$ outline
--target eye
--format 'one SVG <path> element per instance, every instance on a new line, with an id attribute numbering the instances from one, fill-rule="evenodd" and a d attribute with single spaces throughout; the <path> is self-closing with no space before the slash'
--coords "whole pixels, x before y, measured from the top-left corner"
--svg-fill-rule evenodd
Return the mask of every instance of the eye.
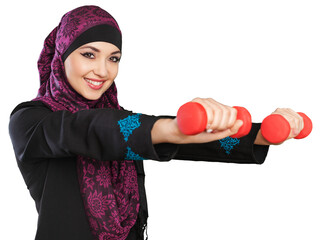
<path id="1" fill-rule="evenodd" d="M 94 58 L 94 54 L 90 52 L 84 52 L 86 53 L 81 53 L 81 55 L 87 58 L 92 59 Z"/>
<path id="2" fill-rule="evenodd" d="M 113 62 L 115 62 L 115 63 L 120 61 L 120 58 L 115 56 L 111 57 L 110 56 L 110 60 Z"/>

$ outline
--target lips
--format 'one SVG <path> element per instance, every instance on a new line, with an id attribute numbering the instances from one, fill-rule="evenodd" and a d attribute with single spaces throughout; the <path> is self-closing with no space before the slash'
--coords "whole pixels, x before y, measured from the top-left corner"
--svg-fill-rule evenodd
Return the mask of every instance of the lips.
<path id="1" fill-rule="evenodd" d="M 102 88 L 103 84 L 106 80 L 101 80 L 88 78 L 84 78 L 84 79 L 87 83 L 89 87 L 95 90 L 98 90 Z"/>

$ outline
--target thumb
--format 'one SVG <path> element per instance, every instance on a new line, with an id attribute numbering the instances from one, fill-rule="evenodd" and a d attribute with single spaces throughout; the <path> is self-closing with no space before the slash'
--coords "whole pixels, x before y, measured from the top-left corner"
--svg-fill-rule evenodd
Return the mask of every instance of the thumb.
<path id="1" fill-rule="evenodd" d="M 238 119 L 238 121 L 237 119 L 235 123 L 230 129 L 230 135 L 233 135 L 237 133 L 242 125 L 243 125 L 243 121 Z"/>

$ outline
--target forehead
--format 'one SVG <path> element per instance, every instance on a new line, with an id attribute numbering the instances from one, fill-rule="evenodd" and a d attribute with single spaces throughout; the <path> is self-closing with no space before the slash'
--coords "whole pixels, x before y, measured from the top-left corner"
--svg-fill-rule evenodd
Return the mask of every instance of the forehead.
<path id="1" fill-rule="evenodd" d="M 97 42 L 93 42 L 87 43 L 79 47 L 78 49 L 85 49 L 89 48 L 93 50 L 94 51 L 104 53 L 112 53 L 114 52 L 121 53 L 118 47 L 111 43 L 100 41 L 95 41 Z"/>

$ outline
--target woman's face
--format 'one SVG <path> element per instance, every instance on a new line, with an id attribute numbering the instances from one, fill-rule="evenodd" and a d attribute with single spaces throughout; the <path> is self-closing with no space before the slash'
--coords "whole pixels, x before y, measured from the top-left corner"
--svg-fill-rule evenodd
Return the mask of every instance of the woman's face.
<path id="1" fill-rule="evenodd" d="M 85 98 L 89 100 L 98 100 L 102 95 L 112 84 L 118 73 L 119 61 L 121 57 L 121 52 L 115 45 L 105 42 L 90 42 L 80 47 L 71 53 L 66 59 L 64 63 L 65 71 L 68 81 L 73 89 Z"/>

